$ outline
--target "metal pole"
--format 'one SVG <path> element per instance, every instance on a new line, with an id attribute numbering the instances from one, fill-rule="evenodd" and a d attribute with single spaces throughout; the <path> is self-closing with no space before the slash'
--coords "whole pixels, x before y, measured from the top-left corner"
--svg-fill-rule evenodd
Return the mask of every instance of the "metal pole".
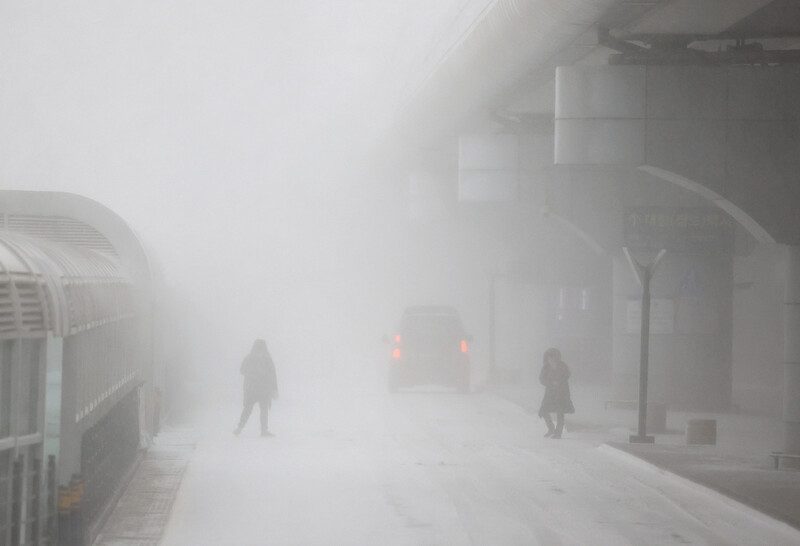
<path id="1" fill-rule="evenodd" d="M 651 266 L 641 268 L 642 280 L 641 331 L 640 354 L 640 367 L 638 413 L 638 435 L 629 437 L 632 443 L 654 443 L 654 436 L 646 436 L 647 400 L 649 357 L 650 304 L 650 282 L 652 275 Z"/>
<path id="2" fill-rule="evenodd" d="M 650 306 L 651 302 L 650 291 L 650 282 L 656 267 L 667 250 L 662 249 L 650 265 L 644 266 L 632 261 L 632 265 L 635 264 L 642 286 L 641 325 L 639 394 L 638 409 L 638 435 L 631 435 L 629 439 L 630 443 L 654 443 L 655 437 L 646 435 L 647 402 L 649 354 Z M 625 248 L 626 256 L 630 258 Z"/>

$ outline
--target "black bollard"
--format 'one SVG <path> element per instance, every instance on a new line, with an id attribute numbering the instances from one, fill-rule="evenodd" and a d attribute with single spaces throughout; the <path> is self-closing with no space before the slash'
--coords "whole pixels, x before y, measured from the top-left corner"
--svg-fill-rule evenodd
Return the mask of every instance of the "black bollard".
<path id="1" fill-rule="evenodd" d="M 72 533 L 72 529 L 70 517 L 71 507 L 70 487 L 59 486 L 58 505 L 58 542 L 59 546 L 74 546 Z"/>
<path id="2" fill-rule="evenodd" d="M 70 514 L 70 518 L 72 522 L 72 533 L 75 545 L 84 545 L 84 534 L 82 502 L 83 498 L 83 477 L 79 474 L 74 474 L 70 482 L 70 495 L 71 499 Z"/>
<path id="3" fill-rule="evenodd" d="M 48 544 L 56 542 L 57 535 L 58 493 L 58 489 L 56 486 L 56 460 L 55 455 L 49 455 L 47 466 L 47 523 L 46 532 Z"/>

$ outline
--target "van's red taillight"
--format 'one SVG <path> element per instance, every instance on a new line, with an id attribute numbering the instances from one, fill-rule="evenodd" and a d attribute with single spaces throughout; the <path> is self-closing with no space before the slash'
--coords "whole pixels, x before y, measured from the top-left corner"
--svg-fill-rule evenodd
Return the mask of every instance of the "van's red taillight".
<path id="1" fill-rule="evenodd" d="M 393 358 L 398 360 L 402 357 L 402 353 L 399 346 L 402 340 L 402 336 L 399 333 L 395 335 L 395 343 L 396 345 L 392 352 L 392 354 Z"/>
<path id="2" fill-rule="evenodd" d="M 461 351 L 462 353 L 466 353 L 467 351 L 467 344 L 466 340 L 462 340 L 461 343 Z"/>

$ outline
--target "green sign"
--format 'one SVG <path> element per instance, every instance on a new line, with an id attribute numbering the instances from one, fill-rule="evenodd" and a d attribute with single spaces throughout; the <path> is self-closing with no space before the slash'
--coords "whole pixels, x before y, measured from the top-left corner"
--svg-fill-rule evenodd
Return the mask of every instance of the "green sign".
<path id="1" fill-rule="evenodd" d="M 732 253 L 735 230 L 735 222 L 729 215 L 720 209 L 699 208 L 636 207 L 624 209 L 624 235 L 625 247 L 636 248 L 665 249 L 676 252 L 715 252 Z"/>

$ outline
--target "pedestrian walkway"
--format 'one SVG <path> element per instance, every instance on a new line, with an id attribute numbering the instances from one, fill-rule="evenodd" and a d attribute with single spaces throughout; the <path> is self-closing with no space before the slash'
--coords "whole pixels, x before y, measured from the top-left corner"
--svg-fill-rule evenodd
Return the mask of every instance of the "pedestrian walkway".
<path id="1" fill-rule="evenodd" d="M 800 529 L 800 471 L 782 468 L 776 471 L 769 453 L 781 447 L 782 424 L 778 419 L 738 414 L 723 414 L 668 412 L 666 431 L 654 433 L 655 444 L 631 444 L 628 437 L 636 431 L 638 413 L 634 410 L 605 405 L 610 396 L 605 388 L 573 385 L 573 397 L 577 413 L 567 417 L 566 437 L 574 436 L 601 445 L 605 444 L 632 457 L 632 461 L 653 466 L 665 472 L 704 486 L 766 515 Z M 95 545 L 157 545 L 163 534 L 176 493 L 196 443 L 192 428 L 166 428 L 160 433 L 136 470 L 130 483 L 102 530 Z M 530 414 L 532 433 L 544 432 L 545 428 L 536 415 L 542 392 L 538 385 L 503 384 L 490 387 L 489 391 L 522 407 Z M 686 423 L 695 418 L 714 419 L 717 424 L 716 445 L 686 445 Z"/>
<path id="2" fill-rule="evenodd" d="M 159 543 L 169 518 L 169 514 L 182 478 L 196 444 L 192 428 L 165 427 L 156 437 L 134 472 L 128 485 L 104 525 L 94 544 L 98 546 L 155 546 Z"/>
<path id="3" fill-rule="evenodd" d="M 656 437 L 653 444 L 630 443 L 629 436 L 638 432 L 638 412 L 634 409 L 619 409 L 605 403 L 611 399 L 608 390 L 601 387 L 576 385 L 571 389 L 577 412 L 567 418 L 567 433 L 588 437 L 636 457 L 663 470 L 709 488 L 800 530 L 800 471 L 786 468 L 775 470 L 770 452 L 780 450 L 782 442 L 782 423 L 779 419 L 752 415 L 678 412 L 668 411 L 666 431 L 654 433 L 648 430 L 647 434 Z M 496 385 L 491 391 L 525 408 L 535 417 L 542 394 L 542 386 Z M 692 419 L 713 419 L 716 423 L 716 443 L 712 445 L 688 445 L 686 441 L 686 425 Z"/>

